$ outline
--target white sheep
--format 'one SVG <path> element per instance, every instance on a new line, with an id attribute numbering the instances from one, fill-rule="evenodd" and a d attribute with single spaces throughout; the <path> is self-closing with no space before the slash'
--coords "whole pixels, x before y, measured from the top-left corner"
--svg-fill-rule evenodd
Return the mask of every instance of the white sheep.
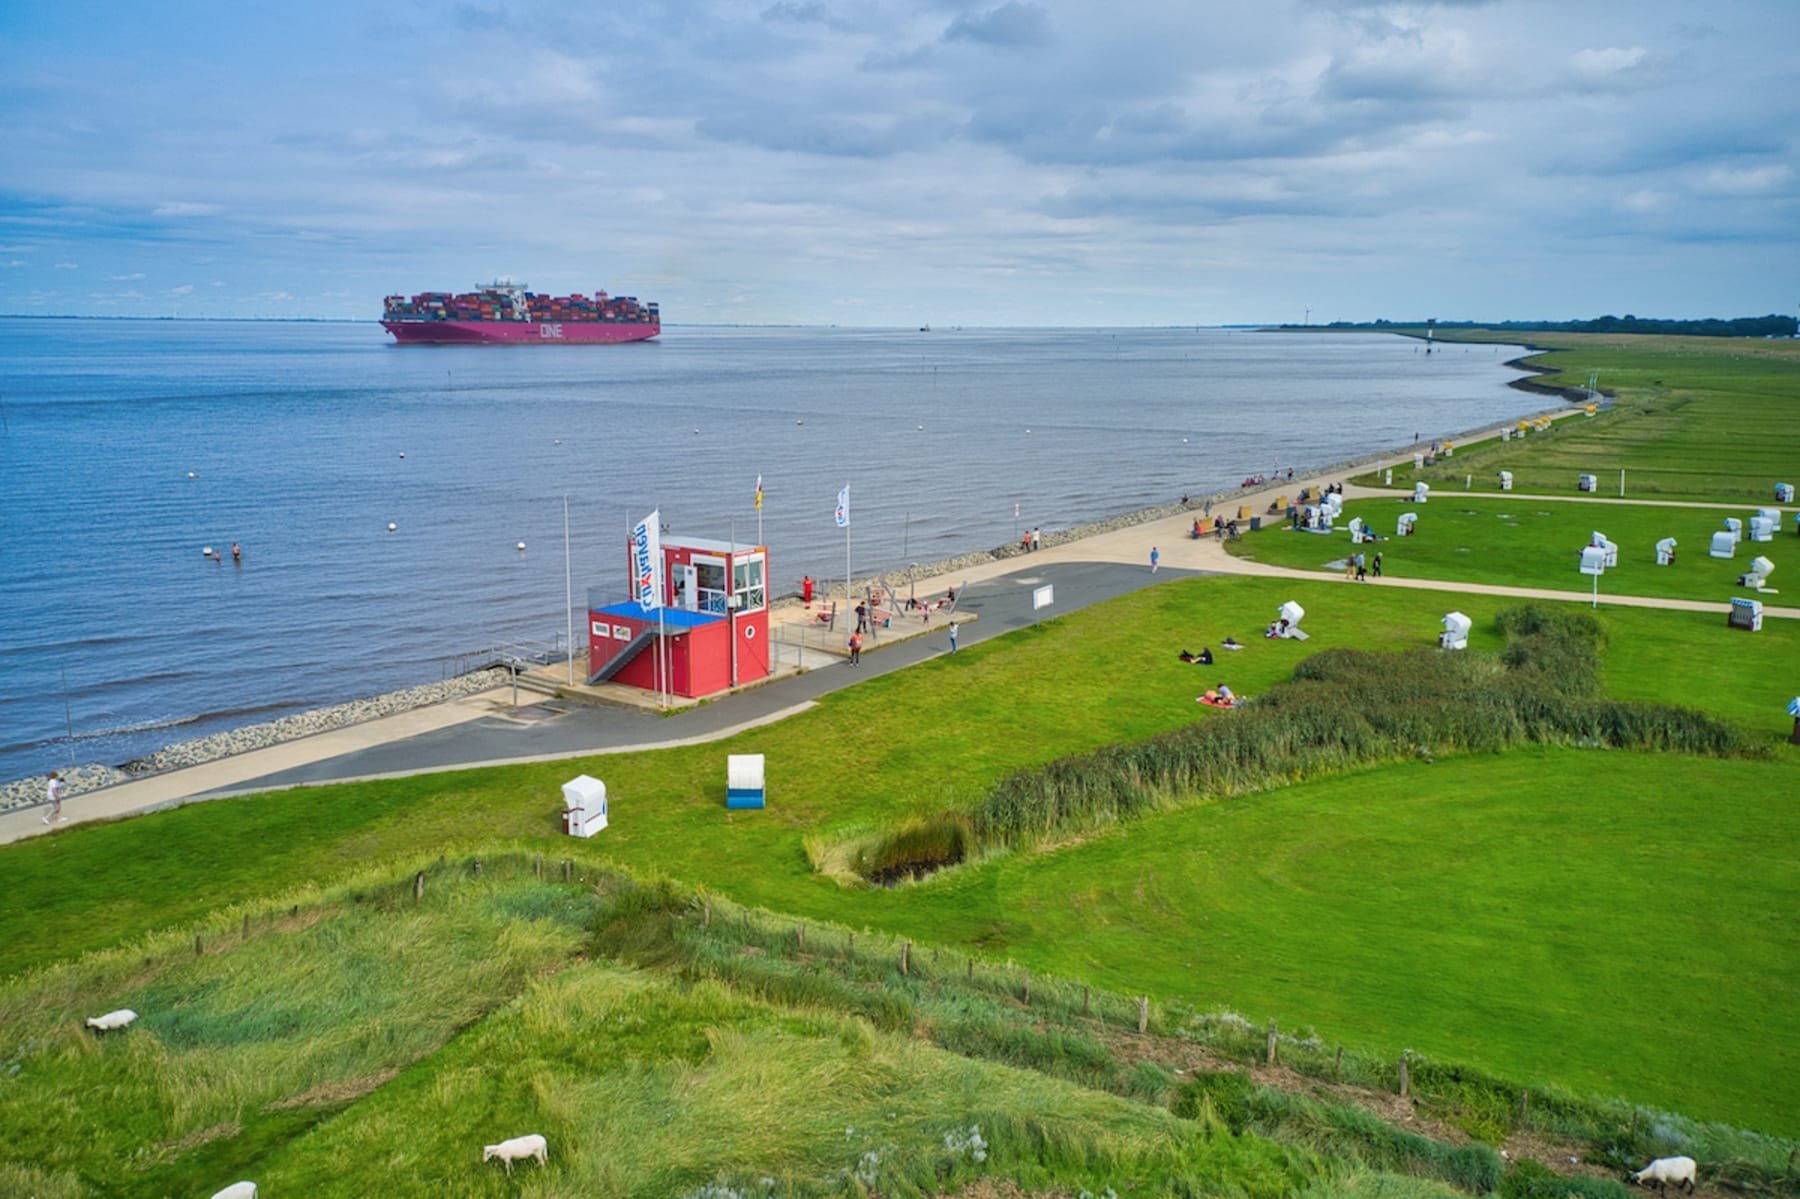
<path id="1" fill-rule="evenodd" d="M 257 1199 L 258 1191 L 256 1184 L 250 1181 L 239 1181 L 215 1193 L 211 1199 Z"/>
<path id="2" fill-rule="evenodd" d="M 535 1158 L 541 1166 L 547 1163 L 547 1142 L 544 1136 L 537 1134 L 529 1134 L 504 1141 L 499 1144 L 484 1146 L 484 1162 L 500 1158 L 510 1176 L 513 1161 L 528 1158 Z"/>
<path id="3" fill-rule="evenodd" d="M 1655 1184 L 1660 1193 L 1666 1193 L 1667 1184 L 1673 1183 L 1684 1186 L 1690 1195 L 1695 1189 L 1696 1179 L 1696 1164 L 1693 1158 L 1685 1156 L 1655 1159 L 1644 1168 L 1631 1174 L 1632 1181 L 1642 1185 Z"/>
<path id="4" fill-rule="evenodd" d="M 119 1009 L 97 1017 L 91 1017 L 86 1020 L 86 1026 L 101 1031 L 107 1031 L 125 1027 L 137 1019 L 137 1013 L 129 1009 Z"/>

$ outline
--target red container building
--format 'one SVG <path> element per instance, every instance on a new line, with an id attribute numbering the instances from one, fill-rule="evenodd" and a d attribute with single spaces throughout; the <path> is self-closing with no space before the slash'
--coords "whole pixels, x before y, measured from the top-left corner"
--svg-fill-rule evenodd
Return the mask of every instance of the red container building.
<path id="1" fill-rule="evenodd" d="M 770 676 L 773 656 L 768 637 L 767 547 L 691 539 L 661 544 L 660 598 L 665 607 L 645 610 L 637 601 L 598 605 L 589 600 L 589 684 L 610 681 L 687 698 L 701 698 Z"/>

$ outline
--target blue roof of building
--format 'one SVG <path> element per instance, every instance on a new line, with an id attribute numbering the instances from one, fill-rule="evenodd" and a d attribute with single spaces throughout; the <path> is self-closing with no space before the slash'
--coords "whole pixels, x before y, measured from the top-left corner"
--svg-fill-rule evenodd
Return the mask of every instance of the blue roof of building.
<path id="1" fill-rule="evenodd" d="M 697 627 L 721 621 L 725 618 L 717 614 L 691 611 L 679 608 L 665 607 L 659 611 L 662 625 L 679 629 Z M 645 611 L 634 601 L 627 601 L 589 610 L 593 613 L 613 617 L 629 617 L 656 623 L 660 617 L 657 610 Z"/>

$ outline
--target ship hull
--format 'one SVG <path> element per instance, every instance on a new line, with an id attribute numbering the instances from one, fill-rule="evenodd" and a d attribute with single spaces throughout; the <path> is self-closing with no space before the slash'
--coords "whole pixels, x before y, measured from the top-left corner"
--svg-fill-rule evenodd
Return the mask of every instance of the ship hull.
<path id="1" fill-rule="evenodd" d="M 615 321 L 546 321 L 404 320 L 383 319 L 380 324 L 401 344 L 541 344 L 607 344 L 646 340 L 660 335 L 660 323 L 651 322 Z"/>

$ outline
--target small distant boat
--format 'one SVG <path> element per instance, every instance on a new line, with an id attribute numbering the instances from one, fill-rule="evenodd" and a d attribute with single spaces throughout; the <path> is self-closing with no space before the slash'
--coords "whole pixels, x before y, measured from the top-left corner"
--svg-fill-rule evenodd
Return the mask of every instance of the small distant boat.
<path id="1" fill-rule="evenodd" d="M 919 329 L 920 332 L 929 333 L 931 330 L 930 324 L 925 324 L 927 325 L 922 325 Z"/>

